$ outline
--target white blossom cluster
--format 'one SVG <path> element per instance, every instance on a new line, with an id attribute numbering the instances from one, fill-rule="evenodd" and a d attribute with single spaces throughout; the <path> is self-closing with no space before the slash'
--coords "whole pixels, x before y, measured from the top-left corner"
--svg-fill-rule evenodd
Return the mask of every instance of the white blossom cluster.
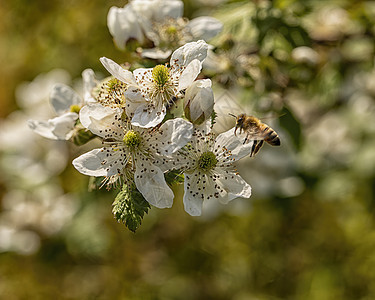
<path id="1" fill-rule="evenodd" d="M 53 88 L 50 99 L 58 117 L 45 121 L 29 121 L 29 127 L 46 138 L 61 140 L 73 140 L 76 144 L 82 134 L 89 134 L 89 138 L 98 137 L 101 141 L 102 147 L 91 150 L 73 160 L 74 167 L 84 175 L 103 178 L 101 185 L 105 185 L 109 188 L 118 186 L 135 188 L 149 204 L 159 208 L 168 208 L 172 206 L 174 195 L 166 176 L 172 173 L 184 180 L 184 194 L 183 201 L 186 212 L 194 216 L 201 215 L 203 201 L 215 198 L 224 204 L 238 197 L 248 198 L 251 194 L 251 188 L 241 177 L 235 169 L 234 162 L 250 154 L 253 146 L 253 141 L 246 142 L 234 134 L 234 128 L 217 136 L 212 131 L 215 117 L 214 110 L 214 97 L 211 80 L 199 78 L 203 63 L 207 56 L 209 45 L 199 37 L 209 38 L 221 31 L 221 23 L 213 18 L 202 17 L 189 22 L 182 18 L 182 2 L 177 0 L 134 0 L 121 9 L 112 7 L 108 16 L 108 25 L 117 45 L 122 49 L 129 38 L 135 38 L 141 42 L 145 39 L 151 40 L 155 47 L 152 51 L 163 51 L 164 58 L 170 56 L 169 64 L 157 64 L 151 68 L 128 69 L 106 57 L 99 59 L 111 76 L 100 81 L 96 80 L 93 70 L 84 70 L 83 75 L 83 98 L 67 86 L 60 84 Z M 161 48 L 163 37 L 158 29 L 165 25 L 178 41 L 178 44 L 169 43 L 167 48 Z M 185 27 L 181 33 L 174 22 L 180 24 L 183 20 Z M 174 52 L 164 50 L 177 45 Z M 181 34 L 186 38 L 179 38 L 177 34 Z M 150 50 L 146 49 L 143 54 Z"/>
<path id="2" fill-rule="evenodd" d="M 132 0 L 122 8 L 112 7 L 109 11 L 107 18 L 108 27 L 111 34 L 117 47 L 124 50 L 128 41 L 134 39 L 144 45 L 151 45 L 151 47 L 143 47 L 141 54 L 145 57 L 153 59 L 166 59 L 171 55 L 172 51 L 188 42 L 195 41 L 202 39 L 207 41 L 216 36 L 222 29 L 222 23 L 216 19 L 208 16 L 203 16 L 190 20 L 183 18 L 183 11 L 184 5 L 182 1 L 178 0 Z"/>

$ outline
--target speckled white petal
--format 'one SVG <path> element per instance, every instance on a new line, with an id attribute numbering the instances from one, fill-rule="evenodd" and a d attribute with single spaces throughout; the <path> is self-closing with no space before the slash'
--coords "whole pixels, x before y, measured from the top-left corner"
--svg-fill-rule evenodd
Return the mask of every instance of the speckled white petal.
<path id="1" fill-rule="evenodd" d="M 248 155 L 250 155 L 253 144 L 253 141 L 251 140 L 244 144 L 244 142 L 245 138 L 241 138 L 237 136 L 234 135 L 234 128 L 231 129 L 219 135 L 216 139 L 215 144 L 215 148 L 219 145 L 221 149 L 224 145 L 229 151 L 230 149 L 232 156 L 232 158 L 236 161 Z"/>
<path id="2" fill-rule="evenodd" d="M 145 82 L 151 82 L 152 80 L 152 74 L 153 68 L 139 68 L 133 71 L 133 72 L 135 79 L 135 80 L 139 86 L 144 86 Z"/>
<path id="3" fill-rule="evenodd" d="M 127 84 L 136 84 L 135 80 L 132 73 L 128 70 L 125 69 L 111 59 L 105 57 L 101 57 L 100 60 L 103 65 L 111 75 L 112 75 L 119 80 Z"/>
<path id="4" fill-rule="evenodd" d="M 92 94 L 93 89 L 95 89 L 97 85 L 97 82 L 95 78 L 95 74 L 93 70 L 91 69 L 85 69 L 82 73 L 83 82 L 84 102 L 85 103 L 95 103 L 96 101 Z"/>
<path id="5" fill-rule="evenodd" d="M 152 205 L 159 208 L 170 208 L 173 203 L 174 194 L 167 184 L 165 180 L 164 175 L 160 168 L 154 165 L 148 160 L 136 160 L 136 171 L 134 176 L 135 182 L 137 188 L 142 194 L 147 201 Z"/>
<path id="6" fill-rule="evenodd" d="M 173 53 L 170 61 L 170 65 L 176 64 L 180 66 L 186 66 L 195 59 L 197 59 L 201 62 L 203 62 L 207 55 L 208 48 L 208 44 L 205 41 L 201 40 L 197 42 L 192 42 L 188 43 L 174 51 L 174 53 Z"/>
<path id="7" fill-rule="evenodd" d="M 154 165 L 158 166 L 164 173 L 172 170 L 179 169 L 186 165 L 187 164 L 184 164 L 180 163 L 180 156 L 177 156 L 177 154 L 173 156 L 170 156 L 160 155 L 156 153 L 155 152 L 153 159 L 153 161 Z"/>
<path id="8" fill-rule="evenodd" d="M 73 105 L 80 105 L 82 104 L 82 100 L 80 96 L 73 90 L 69 87 L 63 84 L 56 84 L 53 88 L 50 95 L 50 100 L 53 107 L 57 115 L 62 115 L 62 114 L 70 111 L 70 107 Z"/>
<path id="9" fill-rule="evenodd" d="M 81 173 L 85 175 L 98 177 L 101 176 L 110 176 L 118 174 L 118 169 L 122 167 L 120 163 L 113 163 L 120 161 L 122 152 L 118 151 L 112 151 L 110 156 L 107 156 L 106 148 L 101 148 L 99 149 L 95 149 L 83 154 L 77 158 L 73 160 L 73 166 Z"/>
<path id="10" fill-rule="evenodd" d="M 101 120 L 110 117 L 114 118 L 116 114 L 117 115 L 121 115 L 121 110 L 117 108 L 115 109 L 108 107 L 106 107 L 98 103 L 92 103 L 94 104 L 89 104 L 82 107 L 80 111 L 79 116 L 81 123 L 85 128 L 89 128 L 89 127 L 91 123 L 91 119 Z"/>
<path id="11" fill-rule="evenodd" d="M 58 140 L 67 140 L 71 137 L 75 122 L 78 118 L 78 114 L 74 113 L 66 113 L 61 116 L 51 119 L 46 122 L 42 121 L 29 120 L 28 125 L 31 129 L 40 135 L 49 139 Z"/>
<path id="12" fill-rule="evenodd" d="M 129 101 L 129 99 L 127 99 L 126 104 L 125 110 L 126 114 L 129 118 L 133 118 L 134 114 L 136 110 L 141 104 L 145 104 L 147 102 L 137 102 Z"/>
<path id="13" fill-rule="evenodd" d="M 134 38 L 140 42 L 143 43 L 144 38 L 137 14 L 134 11 L 131 5 L 126 5 L 124 8 L 112 7 L 110 9 L 107 16 L 107 25 L 110 32 L 114 39 L 114 41 L 118 48 L 124 50 L 126 42 L 130 38 Z"/>
<path id="14" fill-rule="evenodd" d="M 186 67 L 186 68 L 182 73 L 180 77 L 179 82 L 178 90 L 180 91 L 185 89 L 189 87 L 194 81 L 200 72 L 202 68 L 202 64 L 199 60 L 195 59 Z"/>
<path id="15" fill-rule="evenodd" d="M 79 115 L 81 123 L 84 127 L 88 129 L 93 133 L 97 135 L 102 137 L 106 137 L 110 128 L 112 136 L 121 139 L 123 135 L 123 131 L 121 127 L 118 126 L 119 121 L 122 111 L 118 108 L 114 109 L 109 107 L 105 107 L 98 103 L 84 106 L 80 111 L 80 115 Z"/>
<path id="16" fill-rule="evenodd" d="M 207 134 L 211 132 L 212 131 L 211 124 L 212 126 L 211 121 L 209 118 L 208 120 L 207 120 L 201 124 L 199 125 L 194 124 L 194 126 L 193 124 L 194 129 L 201 131 L 203 134 Z"/>
<path id="17" fill-rule="evenodd" d="M 225 193 L 219 197 L 219 201 L 224 204 L 226 204 L 230 201 L 236 198 L 240 197 L 245 198 L 249 198 L 251 195 L 251 186 L 243 180 L 243 178 L 239 175 L 234 174 L 236 173 L 231 173 L 223 175 L 228 179 L 224 179 L 222 175 L 218 180 L 217 178 L 217 183 L 222 187 L 227 194 L 225 196 Z"/>
<path id="18" fill-rule="evenodd" d="M 162 122 L 166 114 L 166 110 L 164 106 L 163 106 L 159 108 L 151 109 L 149 108 L 147 103 L 138 106 L 136 110 L 134 111 L 134 115 L 130 123 L 134 126 L 138 126 L 142 128 L 149 128 L 154 127 Z"/>
<path id="19" fill-rule="evenodd" d="M 135 85 L 129 85 L 126 90 L 124 94 L 127 101 L 129 100 L 133 102 L 144 102 L 146 101 L 141 92 L 139 86 Z"/>
<path id="20" fill-rule="evenodd" d="M 200 216 L 202 213 L 202 209 L 203 199 L 199 196 L 201 195 L 196 196 L 194 191 L 197 190 L 196 180 L 193 180 L 194 176 L 192 175 L 187 177 L 185 173 L 184 185 L 184 189 L 185 191 L 183 199 L 184 208 L 186 212 L 192 216 Z M 188 184 L 189 185 L 189 192 L 187 189 Z"/>
<path id="21" fill-rule="evenodd" d="M 173 154 L 187 144 L 192 138 L 193 126 L 191 123 L 181 118 L 177 118 L 166 121 L 155 134 L 151 137 L 149 141 L 150 145 L 155 145 L 160 153 L 167 156 Z"/>
<path id="22" fill-rule="evenodd" d="M 214 37 L 222 31 L 223 25 L 220 21 L 212 17 L 206 16 L 201 16 L 203 17 L 198 17 L 190 21 L 187 26 L 192 34 L 194 39 L 201 39 L 207 41 Z"/>

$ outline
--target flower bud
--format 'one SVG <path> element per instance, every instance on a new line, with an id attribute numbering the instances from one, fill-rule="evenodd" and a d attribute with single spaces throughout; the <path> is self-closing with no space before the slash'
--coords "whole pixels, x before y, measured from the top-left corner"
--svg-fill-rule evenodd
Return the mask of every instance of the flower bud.
<path id="1" fill-rule="evenodd" d="M 186 90 L 184 101 L 184 109 L 185 117 L 191 122 L 197 125 L 200 125 L 210 117 L 213 111 L 214 101 L 214 97 L 213 92 L 211 86 L 211 79 L 205 79 L 203 80 L 197 80 L 188 88 Z"/>

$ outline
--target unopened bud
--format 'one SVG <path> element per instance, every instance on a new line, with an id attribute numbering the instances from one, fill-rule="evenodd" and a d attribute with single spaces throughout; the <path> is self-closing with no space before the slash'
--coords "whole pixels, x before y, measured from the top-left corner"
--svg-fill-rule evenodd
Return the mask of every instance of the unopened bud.
<path id="1" fill-rule="evenodd" d="M 213 92 L 211 86 L 211 79 L 196 80 L 186 91 L 184 101 L 184 109 L 185 117 L 191 122 L 197 125 L 201 124 L 209 118 L 210 118 L 213 111 L 214 101 L 214 97 Z"/>

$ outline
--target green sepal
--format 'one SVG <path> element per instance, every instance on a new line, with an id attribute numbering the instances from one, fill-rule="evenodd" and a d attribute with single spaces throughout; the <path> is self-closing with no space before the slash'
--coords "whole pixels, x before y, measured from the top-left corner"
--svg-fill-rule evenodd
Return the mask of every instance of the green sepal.
<path id="1" fill-rule="evenodd" d="M 164 174 L 165 179 L 168 185 L 172 186 L 174 184 L 179 184 L 184 182 L 184 176 L 180 171 L 176 170 L 172 170 Z"/>
<path id="2" fill-rule="evenodd" d="M 135 184 L 131 186 L 124 184 L 121 191 L 117 195 L 113 204 L 112 214 L 113 212 L 114 217 L 119 223 L 123 223 L 130 231 L 134 232 L 138 229 L 141 224 L 144 214 L 151 208 L 148 202 L 144 198 L 140 192 L 136 189 Z"/>
<path id="3" fill-rule="evenodd" d="M 218 115 L 217 114 L 215 111 L 216 110 L 213 110 L 211 116 L 211 130 L 216 122 L 216 119 Z"/>
<path id="4" fill-rule="evenodd" d="M 95 135 L 88 130 L 84 128 L 82 129 L 80 129 L 75 132 L 71 139 L 74 144 L 78 146 L 84 145 L 85 144 L 97 136 Z"/>

